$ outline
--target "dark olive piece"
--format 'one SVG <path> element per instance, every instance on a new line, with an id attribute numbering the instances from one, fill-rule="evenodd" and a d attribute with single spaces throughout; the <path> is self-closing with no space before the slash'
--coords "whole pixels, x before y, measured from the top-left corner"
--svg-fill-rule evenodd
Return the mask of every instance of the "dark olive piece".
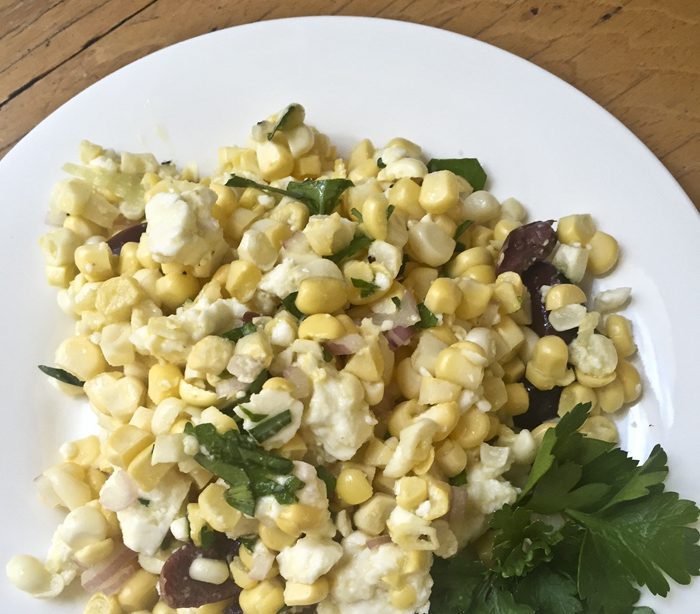
<path id="1" fill-rule="evenodd" d="M 142 234 L 146 231 L 147 223 L 144 222 L 139 224 L 126 228 L 116 233 L 106 241 L 114 256 L 115 255 L 119 255 L 124 244 L 131 242 L 138 243 Z"/>
<path id="2" fill-rule="evenodd" d="M 514 417 L 514 425 L 519 428 L 532 430 L 545 421 L 556 418 L 562 387 L 556 386 L 550 390 L 540 390 L 527 380 L 522 380 L 529 395 L 529 410 L 523 414 Z"/>

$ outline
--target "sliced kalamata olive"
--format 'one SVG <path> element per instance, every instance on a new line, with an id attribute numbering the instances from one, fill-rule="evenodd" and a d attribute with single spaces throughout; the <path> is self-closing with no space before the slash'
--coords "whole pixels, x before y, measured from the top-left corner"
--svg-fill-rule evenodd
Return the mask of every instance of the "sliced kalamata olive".
<path id="1" fill-rule="evenodd" d="M 222 584 L 217 585 L 192 579 L 189 574 L 190 565 L 197 558 L 205 556 L 216 558 L 225 558 L 220 556 L 212 557 L 216 548 L 210 548 L 203 550 L 191 544 L 187 544 L 174 551 L 166 561 L 161 571 L 159 582 L 159 592 L 164 602 L 171 608 L 182 608 L 199 607 L 203 605 L 238 597 L 241 589 L 229 578 Z"/>
<path id="2" fill-rule="evenodd" d="M 253 319 L 260 316 L 260 314 L 256 312 L 250 311 L 246 311 L 243 316 L 241 320 L 245 323 L 251 323 Z"/>
<path id="3" fill-rule="evenodd" d="M 138 243 L 142 234 L 146 231 L 147 223 L 145 222 L 126 228 L 116 233 L 106 241 L 114 255 L 119 255 L 124 244 L 131 242 L 135 242 Z"/>
<path id="4" fill-rule="evenodd" d="M 527 412 L 514 417 L 514 423 L 518 428 L 531 430 L 542 423 L 557 416 L 558 406 L 562 388 L 557 386 L 550 390 L 540 390 L 528 381 L 524 379 L 523 383 L 528 393 L 529 399 L 529 407 Z"/>
<path id="5" fill-rule="evenodd" d="M 527 269 L 521 276 L 524 284 L 528 289 L 531 299 L 531 310 L 532 322 L 530 326 L 540 337 L 547 335 L 556 335 L 563 339 L 568 345 L 576 335 L 576 329 L 564 331 L 557 331 L 550 323 L 541 294 L 541 286 L 551 286 L 571 282 L 551 264 L 547 262 L 536 262 Z"/>
<path id="6" fill-rule="evenodd" d="M 527 270 L 532 264 L 545 260 L 553 250 L 557 241 L 556 234 L 552 227 L 554 220 L 533 222 L 519 227 L 509 233 L 503 245 L 497 269 L 498 273 L 513 271 L 520 274 Z"/>

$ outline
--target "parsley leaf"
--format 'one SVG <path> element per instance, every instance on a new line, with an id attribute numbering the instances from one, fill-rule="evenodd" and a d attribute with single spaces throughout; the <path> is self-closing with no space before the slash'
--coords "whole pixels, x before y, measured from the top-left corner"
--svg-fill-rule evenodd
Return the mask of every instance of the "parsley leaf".
<path id="1" fill-rule="evenodd" d="M 372 242 L 372 239 L 361 233 L 357 233 L 348 245 L 332 255 L 325 257 L 337 264 L 339 264 L 343 261 L 363 251 L 369 247 Z"/>
<path id="2" fill-rule="evenodd" d="M 243 337 L 256 332 L 258 328 L 251 322 L 244 324 L 241 326 L 220 334 L 220 336 L 235 342 L 239 340 Z"/>
<path id="3" fill-rule="evenodd" d="M 138 499 L 139 503 L 145 507 L 147 507 L 149 506 L 151 502 L 150 500 L 146 498 L 138 497 Z"/>
<path id="4" fill-rule="evenodd" d="M 387 208 L 386 216 L 387 220 L 389 220 L 394 212 L 396 207 L 395 206 L 390 204 Z"/>
<path id="5" fill-rule="evenodd" d="M 289 312 L 291 315 L 300 320 L 304 319 L 305 315 L 298 309 L 295 302 L 299 292 L 293 292 L 288 295 L 283 299 L 281 303 L 285 310 Z"/>
<path id="6" fill-rule="evenodd" d="M 385 168 L 386 166 L 386 162 L 385 164 L 381 157 L 378 157 L 376 163 L 378 168 L 381 169 Z"/>
<path id="7" fill-rule="evenodd" d="M 436 316 L 422 303 L 417 305 L 420 321 L 416 323 L 416 326 L 423 329 L 437 326 L 439 322 Z"/>
<path id="8" fill-rule="evenodd" d="M 79 387 L 83 387 L 85 382 L 81 380 L 74 375 L 63 369 L 44 365 L 38 365 L 39 370 L 45 374 L 61 382 Z"/>
<path id="9" fill-rule="evenodd" d="M 272 140 L 277 131 L 283 131 L 300 126 L 304 122 L 305 116 L 305 110 L 303 106 L 297 103 L 293 103 L 289 105 L 281 112 L 277 121 L 270 132 L 267 137 L 268 141 Z"/>
<path id="10" fill-rule="evenodd" d="M 360 290 L 360 294 L 361 298 L 366 298 L 370 296 L 376 292 L 380 287 L 372 282 L 370 282 L 356 278 L 351 278 L 352 285 Z"/>
<path id="11" fill-rule="evenodd" d="M 319 464 L 316 469 L 318 477 L 325 483 L 327 492 L 327 497 L 330 499 L 335 492 L 336 487 L 337 479 L 325 466 Z"/>
<path id="12" fill-rule="evenodd" d="M 250 516 L 254 515 L 256 499 L 266 495 L 273 495 L 279 503 L 292 503 L 296 501 L 295 491 L 303 486 L 303 482 L 291 474 L 293 467 L 292 461 L 263 449 L 250 434 L 234 430 L 219 434 L 213 425 L 206 423 L 194 426 L 189 422 L 185 428 L 185 433 L 196 437 L 201 450 L 194 458 L 200 465 L 226 482 L 229 487 L 225 494 L 226 501 L 233 507 Z"/>
<path id="13" fill-rule="evenodd" d="M 358 209 L 354 208 L 353 207 L 350 211 L 353 216 L 360 222 L 363 222 L 363 218 L 362 214 Z"/>
<path id="14" fill-rule="evenodd" d="M 268 193 L 291 197 L 305 204 L 312 215 L 325 215 L 331 213 L 338 203 L 339 199 L 343 192 L 354 185 L 351 180 L 338 178 L 313 180 L 307 179 L 300 182 L 294 181 L 289 182 L 286 189 L 279 188 L 259 183 L 247 178 L 232 174 L 225 184 L 230 187 L 254 188 Z"/>
<path id="15" fill-rule="evenodd" d="M 465 220 L 460 223 L 457 227 L 455 231 L 454 236 L 455 241 L 458 241 L 463 233 L 473 224 L 473 220 Z"/>
<path id="16" fill-rule="evenodd" d="M 513 596 L 518 602 L 529 606 L 539 614 L 577 614 L 583 611 L 583 606 L 579 598 L 575 580 L 564 574 L 559 572 L 550 565 L 538 567 L 522 581 L 518 583 Z"/>
<path id="17" fill-rule="evenodd" d="M 233 401 L 227 405 L 220 408 L 220 411 L 225 414 L 231 416 L 233 412 L 234 408 L 242 404 L 249 402 L 252 395 L 259 393 L 263 385 L 270 377 L 270 373 L 265 369 L 263 369 L 248 387 L 244 396 Z"/>
<path id="18" fill-rule="evenodd" d="M 466 179 L 475 191 L 482 190 L 484 187 L 487 179 L 487 175 L 477 158 L 462 158 L 460 159 L 433 159 L 428 162 L 428 172 L 433 172 L 441 170 L 450 170 L 455 174 Z"/>
<path id="19" fill-rule="evenodd" d="M 395 305 L 397 310 L 399 310 L 401 307 L 401 300 L 399 297 L 395 296 L 394 296 L 390 298 L 394 304 Z"/>
<path id="20" fill-rule="evenodd" d="M 262 421 L 249 430 L 249 432 L 258 443 L 262 442 L 273 436 L 292 422 L 292 418 L 290 410 L 287 409 Z"/>

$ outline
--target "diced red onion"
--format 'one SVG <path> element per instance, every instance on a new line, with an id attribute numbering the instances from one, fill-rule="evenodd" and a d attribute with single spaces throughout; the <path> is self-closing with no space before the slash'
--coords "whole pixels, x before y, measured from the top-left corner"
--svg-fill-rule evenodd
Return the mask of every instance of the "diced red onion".
<path id="1" fill-rule="evenodd" d="M 109 595 L 115 594 L 139 568 L 137 553 L 118 543 L 111 555 L 106 559 L 96 565 L 85 570 L 81 575 L 81 584 L 86 591 L 91 594 L 99 592 Z"/>
<path id="2" fill-rule="evenodd" d="M 328 351 L 335 356 L 346 355 L 351 355 L 356 353 L 365 346 L 365 342 L 361 335 L 354 333 L 326 342 L 325 346 Z"/>
<path id="3" fill-rule="evenodd" d="M 386 332 L 384 334 L 388 342 L 391 349 L 394 350 L 398 348 L 409 344 L 412 337 L 415 331 L 414 327 L 397 326 Z"/>
<path id="4" fill-rule="evenodd" d="M 120 511 L 126 508 L 136 501 L 138 494 L 138 488 L 127 472 L 117 469 L 109 478 L 100 492 L 99 500 L 104 508 L 114 512 Z"/>
<path id="5" fill-rule="evenodd" d="M 294 366 L 288 366 L 283 372 L 284 377 L 295 387 L 295 396 L 298 398 L 307 398 L 312 392 L 310 379 L 300 367 Z"/>
<path id="6" fill-rule="evenodd" d="M 369 539 L 366 543 L 367 548 L 372 550 L 377 548 L 382 545 L 392 542 L 390 535 L 384 535 Z"/>

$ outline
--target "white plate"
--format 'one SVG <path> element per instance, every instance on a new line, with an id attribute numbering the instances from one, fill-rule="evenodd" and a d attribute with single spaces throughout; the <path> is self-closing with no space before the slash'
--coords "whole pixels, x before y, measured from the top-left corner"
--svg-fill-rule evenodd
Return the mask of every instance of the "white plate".
<path id="1" fill-rule="evenodd" d="M 259 23 L 216 32 L 168 48 L 129 65 L 84 91 L 41 123 L 0 162 L 5 217 L 0 230 L 0 260 L 4 267 L 5 298 L 0 309 L 4 329 L 0 359 L 3 395 L 2 490 L 0 559 L 5 562 L 13 552 L 27 552 L 43 557 L 58 516 L 39 505 L 31 480 L 58 457 L 57 446 L 89 428 L 85 409 L 65 400 L 36 369 L 37 363 L 51 363 L 54 349 L 70 325 L 55 304 L 54 291 L 46 287 L 37 241 L 43 226 L 49 191 L 65 161 L 77 159 L 77 145 L 82 137 L 120 150 L 153 151 L 160 160 L 198 161 L 204 170 L 214 167 L 217 146 L 245 142 L 250 125 L 293 100 L 305 104 L 309 120 L 345 148 L 363 136 L 379 144 L 398 134 L 410 138 L 438 157 L 478 156 L 491 177 L 490 189 L 501 199 L 514 195 L 527 205 L 532 219 L 555 218 L 566 213 L 591 212 L 602 228 L 618 238 L 625 251 L 619 268 L 598 287 L 633 286 L 634 298 L 628 313 L 633 320 L 646 382 L 644 398 L 624 423 L 625 444 L 636 456 L 644 456 L 658 440 L 670 452 L 671 487 L 699 501 L 697 438 L 699 431 L 697 355 L 700 303 L 698 277 L 700 222 L 688 198 L 656 158 L 620 122 L 575 89 L 526 61 L 483 43 L 448 32 L 400 22 L 357 18 L 317 17 Z M 67 603 L 37 603 L 11 587 L 1 573 L 0 602 L 6 612 L 77 611 Z M 657 612 L 695 612 L 700 593 L 700 581 L 690 589 L 678 588 Z"/>

